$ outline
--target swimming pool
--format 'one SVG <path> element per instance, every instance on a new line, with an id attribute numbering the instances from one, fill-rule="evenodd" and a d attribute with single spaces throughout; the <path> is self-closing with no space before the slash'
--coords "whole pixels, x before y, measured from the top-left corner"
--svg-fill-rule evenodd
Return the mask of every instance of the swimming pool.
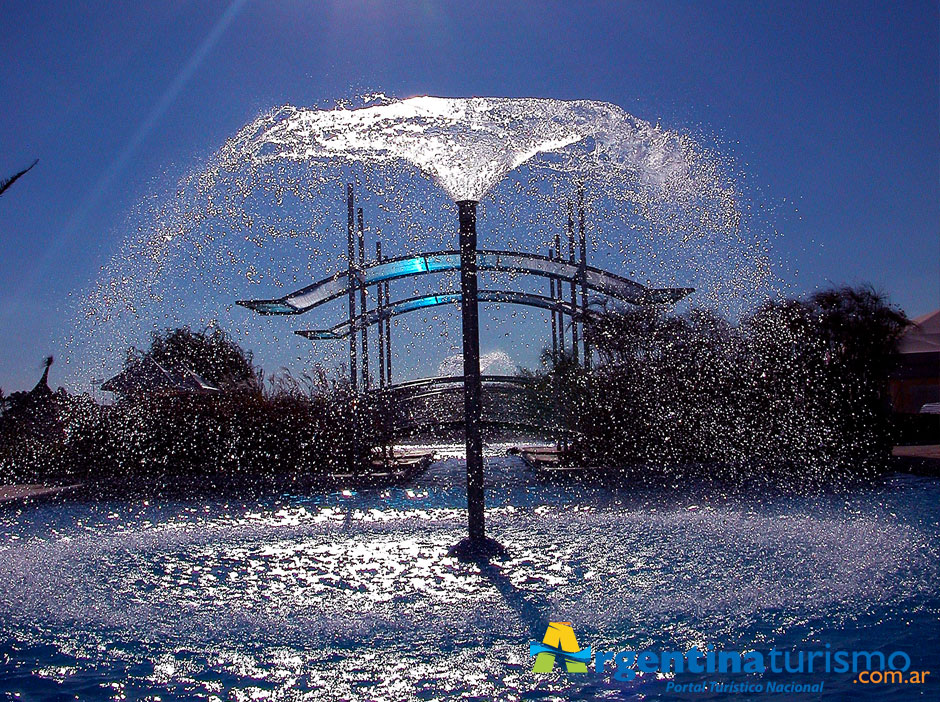
<path id="1" fill-rule="evenodd" d="M 771 650 L 905 650 L 916 669 L 940 671 L 940 582 L 937 578 L 940 480 L 895 474 L 878 487 L 814 496 L 682 488 L 541 484 L 516 457 L 493 455 L 487 461 L 488 532 L 508 547 L 511 559 L 483 568 L 451 559 L 446 552 L 465 532 L 464 462 L 447 452 L 409 486 L 314 495 L 281 495 L 243 501 L 230 499 L 67 501 L 4 508 L 0 518 L 0 700 L 194 700 L 625 699 L 676 698 L 664 688 L 671 678 L 649 674 L 622 682 L 607 674 L 532 673 L 529 643 L 541 640 L 548 622 L 570 622 L 581 646 L 601 650 Z M 859 685 L 852 674 L 685 675 L 675 681 L 823 682 L 823 699 L 936 697 L 937 682 L 920 685 Z M 743 697 L 716 692 L 679 695 L 688 699 Z"/>

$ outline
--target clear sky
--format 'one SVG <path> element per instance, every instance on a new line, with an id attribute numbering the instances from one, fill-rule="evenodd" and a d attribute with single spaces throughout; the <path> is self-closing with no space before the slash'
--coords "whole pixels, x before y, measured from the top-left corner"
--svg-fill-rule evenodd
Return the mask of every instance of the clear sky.
<path id="1" fill-rule="evenodd" d="M 586 98 L 613 102 L 642 118 L 718 141 L 761 201 L 774 208 L 773 224 L 781 231 L 773 254 L 798 292 L 837 283 L 872 282 L 913 317 L 940 305 L 940 60 L 938 2 L 773 2 L 444 2 L 393 0 L 161 2 L 114 3 L 7 0 L 0 15 L 0 178 L 40 159 L 39 165 L 0 197 L 0 387 L 9 392 L 35 383 L 43 356 L 56 351 L 68 326 L 69 295 L 83 291 L 120 244 L 129 210 L 143 198 L 162 192 L 260 112 L 280 104 L 332 106 L 335 100 L 374 90 L 400 97 L 422 94 Z"/>

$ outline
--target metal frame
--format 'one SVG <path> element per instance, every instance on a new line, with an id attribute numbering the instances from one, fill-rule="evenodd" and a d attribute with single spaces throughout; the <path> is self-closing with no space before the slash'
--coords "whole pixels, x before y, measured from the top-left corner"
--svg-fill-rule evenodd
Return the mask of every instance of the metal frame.
<path id="1" fill-rule="evenodd" d="M 368 286 L 408 277 L 460 270 L 460 251 L 439 251 L 393 258 L 368 266 L 352 274 L 357 279 L 351 289 L 348 284 L 349 273 L 341 272 L 280 298 L 259 300 L 240 300 L 238 304 L 265 315 L 291 315 L 304 313 L 320 305 L 345 295 L 359 286 Z M 477 271 L 527 273 L 578 284 L 581 275 L 586 288 L 634 304 L 663 304 L 676 302 L 693 292 L 694 288 L 648 288 L 627 278 L 590 266 L 582 266 L 536 254 L 484 250 L 476 251 Z"/>
<path id="2" fill-rule="evenodd" d="M 458 404 L 465 380 L 464 376 L 439 376 L 408 381 L 380 390 L 372 390 L 393 398 L 394 406 L 401 416 L 396 417 L 394 431 L 397 436 L 424 430 L 464 426 L 464 420 L 452 420 L 440 415 L 439 409 L 432 409 L 432 415 L 424 416 L 421 412 L 427 408 L 422 405 L 440 398 L 449 398 Z M 480 375 L 483 405 L 496 402 L 501 408 L 507 406 L 497 398 L 523 393 L 538 383 L 537 379 L 522 376 Z M 484 413 L 482 420 L 482 427 L 526 428 L 543 431 L 547 429 L 556 430 L 556 426 L 547 418 L 536 419 L 530 416 L 488 416 Z M 457 407 L 448 405 L 448 411 L 454 411 Z"/>
<path id="3" fill-rule="evenodd" d="M 563 260 L 562 246 L 558 230 L 548 256 L 507 251 L 482 251 L 477 249 L 477 201 L 458 201 L 459 249 L 384 259 L 378 244 L 375 263 L 366 266 L 363 208 L 355 209 L 353 184 L 347 184 L 348 261 L 346 270 L 277 299 L 240 301 L 236 303 L 265 315 L 297 315 L 343 296 L 348 296 L 348 319 L 328 330 L 301 330 L 296 333 L 311 339 L 339 339 L 349 336 L 350 386 L 357 394 L 357 336 L 361 334 L 361 390 L 369 392 L 368 347 L 368 326 L 379 322 L 379 393 L 418 390 L 402 401 L 429 399 L 449 392 L 449 385 L 462 384 L 464 407 L 462 424 L 466 433 L 469 548 L 462 541 L 455 552 L 470 556 L 502 552 L 502 548 L 485 538 L 482 434 L 483 382 L 494 390 L 515 389 L 520 383 L 507 383 L 504 376 L 482 377 L 480 371 L 479 302 L 519 304 L 551 310 L 553 352 L 565 354 L 565 313 L 571 318 L 572 360 L 579 363 L 579 326 L 589 314 L 587 293 L 589 289 L 634 305 L 675 303 L 695 290 L 691 288 L 652 289 L 616 274 L 587 265 L 586 254 L 583 190 L 579 187 L 577 249 L 573 203 L 567 203 L 568 261 Z M 463 376 L 430 379 L 392 387 L 391 382 L 390 316 L 453 302 L 462 305 Z M 389 281 L 408 277 L 455 271 L 460 272 L 460 291 L 412 298 L 391 304 Z M 532 274 L 549 278 L 551 297 L 511 291 L 478 291 L 478 271 Z M 377 285 L 376 308 L 370 313 L 367 307 L 368 286 Z M 362 459 L 358 427 L 350 463 Z M 584 364 L 592 363 L 586 331 L 582 329 Z M 570 284 L 570 303 L 563 300 L 563 281 Z M 357 317 L 355 292 L 358 288 L 361 311 Z M 578 304 L 578 286 L 581 290 L 581 310 Z"/>
<path id="4" fill-rule="evenodd" d="M 390 393 L 441 386 L 462 384 L 465 376 L 436 376 L 432 377 L 417 379 L 385 387 L 385 392 Z M 481 375 L 481 382 L 489 387 L 506 386 L 530 386 L 536 383 L 534 379 L 523 376 Z"/>
<path id="5" fill-rule="evenodd" d="M 340 339 L 374 324 L 381 324 L 392 317 L 433 307 L 453 304 L 459 306 L 462 302 L 461 292 L 449 292 L 414 297 L 392 303 L 385 301 L 377 308 L 353 319 L 352 322 L 345 320 L 328 329 L 312 329 L 294 331 L 299 335 L 312 340 L 333 340 Z M 582 318 L 581 308 L 574 308 L 567 302 L 535 294 L 512 291 L 492 290 L 482 290 L 477 293 L 479 302 L 499 304 L 512 304 L 544 309 L 569 315 L 578 320 Z M 595 315 L 588 309 L 587 316 Z"/>

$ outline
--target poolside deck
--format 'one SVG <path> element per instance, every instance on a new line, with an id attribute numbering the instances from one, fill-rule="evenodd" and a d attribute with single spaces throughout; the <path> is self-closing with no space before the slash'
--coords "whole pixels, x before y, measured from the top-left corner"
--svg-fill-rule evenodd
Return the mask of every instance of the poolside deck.
<path id="1" fill-rule="evenodd" d="M 370 471 L 353 473 L 339 472 L 327 474 L 326 479 L 333 482 L 349 484 L 351 486 L 367 486 L 387 484 L 394 484 L 410 480 L 426 470 L 435 458 L 435 452 L 421 449 L 412 449 L 401 447 L 395 447 L 389 450 L 387 457 L 375 456 L 370 460 Z"/>
<path id="2" fill-rule="evenodd" d="M 568 477 L 586 475 L 594 476 L 608 472 L 608 469 L 597 467 L 588 467 L 578 464 L 567 464 L 562 461 L 562 453 L 555 446 L 520 446 L 515 448 L 518 454 L 531 470 L 541 477 L 562 479 Z"/>
<path id="3" fill-rule="evenodd" d="M 892 451 L 892 455 L 903 470 L 920 475 L 940 476 L 940 445 L 917 445 L 895 446 Z"/>
<path id="4" fill-rule="evenodd" d="M 26 484 L 24 485 L 0 485 L 0 504 L 50 497 L 69 492 L 75 490 L 81 486 L 77 484 L 64 486 L 49 486 L 41 484 Z"/>

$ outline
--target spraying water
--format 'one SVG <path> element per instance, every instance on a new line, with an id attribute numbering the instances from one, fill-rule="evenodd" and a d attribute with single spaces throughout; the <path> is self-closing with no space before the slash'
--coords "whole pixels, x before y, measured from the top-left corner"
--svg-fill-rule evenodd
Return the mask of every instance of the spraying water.
<path id="1" fill-rule="evenodd" d="M 653 285 L 689 285 L 700 290 L 694 304 L 734 312 L 768 292 L 769 274 L 762 244 L 741 224 L 747 205 L 731 178 L 727 162 L 685 134 L 645 122 L 606 102 L 534 99 L 418 97 L 352 109 L 314 110 L 286 106 L 259 117 L 230 139 L 203 168 L 182 179 L 173 197 L 143 203 L 131 220 L 134 229 L 81 304 L 72 344 L 85 367 L 78 372 L 86 378 L 115 363 L 128 345 L 145 343 L 150 330 L 185 324 L 219 324 L 235 333 L 265 363 L 301 371 L 313 364 L 332 368 L 341 362 L 335 348 L 315 347 L 291 337 L 291 329 L 264 324 L 232 308 L 234 299 L 283 292 L 334 272 L 343 249 L 341 184 L 348 179 L 359 181 L 370 236 L 379 232 L 392 255 L 455 246 L 452 200 L 483 200 L 482 235 L 487 246 L 545 253 L 563 223 L 567 201 L 583 186 L 589 213 L 588 233 L 592 262 Z M 446 311 L 396 321 L 404 375 L 425 375 L 459 349 L 456 316 Z M 503 345 L 494 340 L 512 334 L 523 365 L 534 362 L 545 343 L 541 314 L 497 309 L 483 328 L 484 352 Z"/>
<path id="2" fill-rule="evenodd" d="M 695 145 L 677 134 L 638 120 L 612 104 L 593 101 L 568 102 L 545 99 L 450 98 L 418 97 L 385 105 L 354 110 L 316 111 L 285 107 L 251 124 L 232 142 L 236 159 L 249 155 L 259 162 L 286 158 L 303 161 L 338 157 L 365 161 L 404 160 L 432 177 L 453 201 L 479 200 L 511 171 L 539 155 L 554 151 L 560 157 L 553 166 L 577 173 L 581 178 L 598 169 L 610 171 L 608 177 L 628 176 L 639 188 L 653 193 L 668 190 L 669 198 L 678 199 L 702 192 L 694 170 Z"/>

